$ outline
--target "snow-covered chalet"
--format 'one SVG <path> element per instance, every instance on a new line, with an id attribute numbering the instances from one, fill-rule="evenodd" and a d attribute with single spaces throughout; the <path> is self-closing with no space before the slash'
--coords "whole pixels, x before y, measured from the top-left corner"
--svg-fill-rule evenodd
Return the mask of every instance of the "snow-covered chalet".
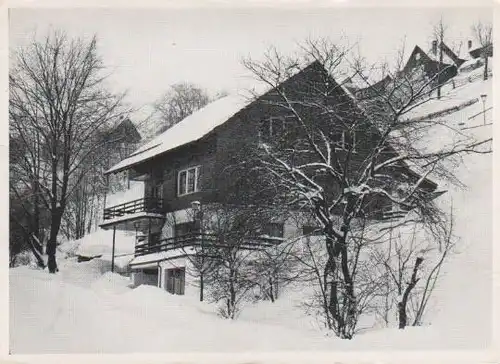
<path id="1" fill-rule="evenodd" d="M 127 172 L 132 183 L 143 183 L 142 193 L 116 204 L 105 206 L 102 228 L 135 232 L 137 237 L 134 257 L 130 263 L 134 283 L 156 285 L 174 294 L 189 294 L 196 291 L 196 283 L 187 272 L 191 266 L 187 254 L 195 254 L 196 248 L 186 252 L 186 246 L 197 246 L 203 234 L 195 230 L 197 225 L 192 223 L 197 215 L 192 212 L 220 200 L 226 189 L 231 187 L 231 178 L 220 178 L 230 156 L 234 156 L 247 148 L 257 148 L 263 135 L 262 124 L 266 125 L 264 132 L 271 136 L 282 115 L 278 111 L 267 108 L 260 102 L 269 96 L 269 90 L 252 99 L 233 94 L 214 101 L 161 134 L 106 171 L 107 175 Z M 269 228 L 263 236 L 274 237 L 278 241 L 303 234 L 311 226 L 299 226 L 289 221 L 269 221 Z M 314 62 L 282 83 L 282 85 L 300 85 L 303 79 L 325 70 L 320 63 Z M 354 105 L 352 97 L 341 87 L 337 87 L 339 100 Z M 429 180 L 421 185 L 429 191 L 434 191 L 437 185 Z M 414 178 L 420 177 L 409 169 L 403 172 Z M 262 239 L 262 243 L 268 243 L 269 239 Z M 260 238 L 256 237 L 257 244 Z"/>

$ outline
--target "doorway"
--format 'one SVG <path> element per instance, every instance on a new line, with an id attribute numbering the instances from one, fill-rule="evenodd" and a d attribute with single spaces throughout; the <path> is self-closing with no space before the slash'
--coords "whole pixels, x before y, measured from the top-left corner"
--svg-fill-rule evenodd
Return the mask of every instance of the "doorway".
<path id="1" fill-rule="evenodd" d="M 185 287 L 185 269 L 183 266 L 182 268 L 168 269 L 166 271 L 166 289 L 169 293 L 180 295 L 184 295 Z"/>

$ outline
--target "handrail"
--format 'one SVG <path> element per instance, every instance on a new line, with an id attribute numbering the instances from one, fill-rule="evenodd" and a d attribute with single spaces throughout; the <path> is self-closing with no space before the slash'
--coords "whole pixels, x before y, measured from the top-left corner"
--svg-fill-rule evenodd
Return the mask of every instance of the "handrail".
<path id="1" fill-rule="evenodd" d="M 154 243 L 149 242 L 136 245 L 135 250 L 135 257 L 158 252 L 165 252 L 173 250 L 191 247 L 220 248 L 230 248 L 235 246 L 233 245 L 222 242 L 215 234 L 209 233 L 189 233 L 181 236 L 162 239 Z M 253 239 L 248 239 L 249 241 L 239 245 L 238 247 L 245 250 L 260 250 L 265 247 L 269 247 L 276 244 L 277 239 L 261 237 L 257 237 Z M 258 241 L 258 243 L 253 243 L 250 241 Z"/>
<path id="2" fill-rule="evenodd" d="M 117 217 L 123 216 L 127 214 L 131 214 L 139 212 L 143 212 L 164 213 L 164 205 L 163 200 L 151 197 L 145 197 L 143 198 L 130 201 L 120 204 L 105 208 L 104 213 L 103 219 L 108 220 Z"/>

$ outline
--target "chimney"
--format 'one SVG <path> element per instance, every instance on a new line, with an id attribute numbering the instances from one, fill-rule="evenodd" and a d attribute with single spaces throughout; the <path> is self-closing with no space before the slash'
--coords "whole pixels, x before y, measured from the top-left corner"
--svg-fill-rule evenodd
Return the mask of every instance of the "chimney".
<path id="1" fill-rule="evenodd" d="M 468 40 L 468 49 L 471 49 L 472 47 L 472 40 Z"/>
<path id="2" fill-rule="evenodd" d="M 432 43 L 432 53 L 435 55 L 437 55 L 437 40 L 433 40 Z"/>

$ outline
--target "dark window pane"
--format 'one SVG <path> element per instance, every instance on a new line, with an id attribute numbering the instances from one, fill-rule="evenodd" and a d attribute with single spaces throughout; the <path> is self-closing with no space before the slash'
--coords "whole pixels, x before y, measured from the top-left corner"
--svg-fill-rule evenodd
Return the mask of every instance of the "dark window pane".
<path id="1" fill-rule="evenodd" d="M 264 119 L 266 120 L 261 120 L 259 126 L 259 132 L 260 142 L 265 142 L 270 140 L 271 134 L 271 123 L 269 119 Z"/>
<path id="2" fill-rule="evenodd" d="M 177 237 L 182 236 L 195 231 L 194 223 L 192 222 L 188 222 L 184 223 L 180 223 L 175 225 L 174 228 L 174 236 Z"/>
<path id="3" fill-rule="evenodd" d="M 284 133 L 284 119 L 282 118 L 273 118 L 271 119 L 272 125 L 272 136 L 277 138 L 281 137 Z"/>
<path id="4" fill-rule="evenodd" d="M 321 235 L 322 233 L 320 228 L 315 226 L 304 225 L 302 229 L 303 233 L 303 235 Z"/>
<path id="5" fill-rule="evenodd" d="M 179 183 L 178 190 L 178 194 L 181 195 L 185 194 L 186 192 L 186 187 L 187 171 L 182 171 L 179 173 L 179 177 L 178 182 Z"/>
<path id="6" fill-rule="evenodd" d="M 200 179 L 201 173 L 201 167 L 197 167 L 196 174 L 196 182 L 195 191 L 201 191 L 201 177 Z"/>
<path id="7" fill-rule="evenodd" d="M 264 230 L 264 234 L 267 235 L 274 237 L 278 237 L 282 238 L 284 235 L 284 225 L 281 223 L 270 223 L 265 226 Z"/>
<path id="8" fill-rule="evenodd" d="M 194 168 L 187 171 L 188 178 L 187 176 L 188 182 L 187 189 L 187 193 L 191 193 L 195 192 L 195 173 L 196 169 Z"/>
<path id="9" fill-rule="evenodd" d="M 149 244 L 152 246 L 158 245 L 160 240 L 161 233 L 153 233 L 150 235 Z"/>

